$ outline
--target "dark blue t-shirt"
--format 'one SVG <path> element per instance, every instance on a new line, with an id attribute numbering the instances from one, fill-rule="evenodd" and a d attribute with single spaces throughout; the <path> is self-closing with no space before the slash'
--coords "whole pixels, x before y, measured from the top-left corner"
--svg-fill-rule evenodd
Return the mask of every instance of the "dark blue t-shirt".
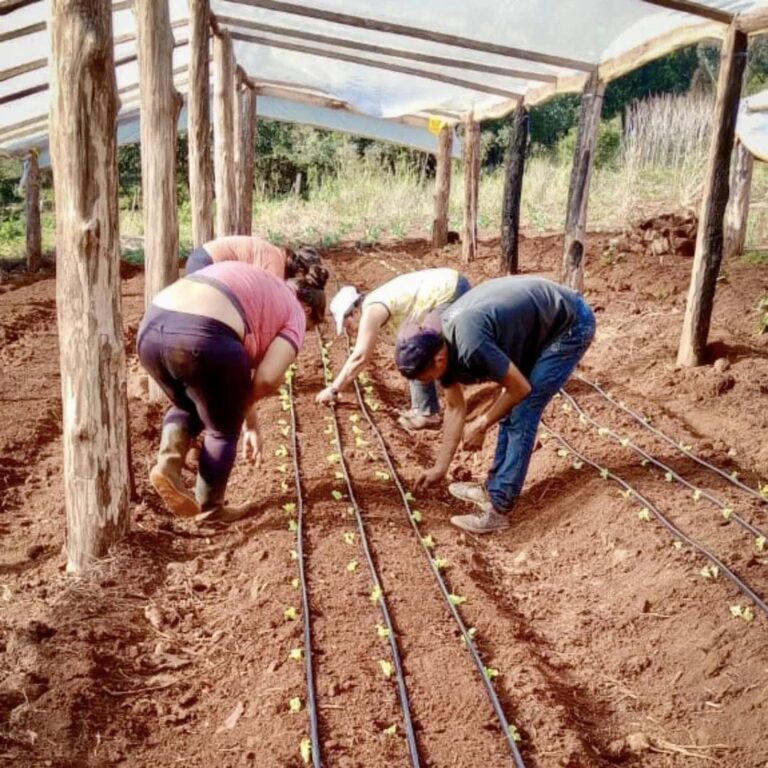
<path id="1" fill-rule="evenodd" d="M 449 360 L 448 371 L 441 381 L 442 386 L 450 386 L 456 383 L 468 384 L 483 381 L 501 381 L 507 372 L 511 362 L 528 378 L 543 349 L 572 324 L 575 314 L 575 307 L 579 297 L 577 293 L 557 283 L 538 277 L 510 276 L 486 281 L 462 296 L 447 309 L 442 316 L 443 333 L 448 346 Z"/>

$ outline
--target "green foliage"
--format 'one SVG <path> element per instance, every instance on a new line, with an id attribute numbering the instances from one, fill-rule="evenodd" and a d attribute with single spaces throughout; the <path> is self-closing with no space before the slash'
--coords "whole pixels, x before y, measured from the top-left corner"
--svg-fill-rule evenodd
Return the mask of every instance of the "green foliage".
<path id="1" fill-rule="evenodd" d="M 618 120 L 604 121 L 600 124 L 595 153 L 595 168 L 604 168 L 615 164 L 618 159 L 622 141 L 622 133 Z M 572 163 L 576 145 L 578 128 L 574 127 L 560 141 L 557 146 L 557 153 L 559 161 L 566 164 Z"/>

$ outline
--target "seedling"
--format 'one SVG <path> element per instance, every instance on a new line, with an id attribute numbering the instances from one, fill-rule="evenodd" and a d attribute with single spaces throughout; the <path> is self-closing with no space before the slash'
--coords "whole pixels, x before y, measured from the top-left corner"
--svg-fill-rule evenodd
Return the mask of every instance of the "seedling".
<path id="1" fill-rule="evenodd" d="M 671 471 L 667 471 L 664 476 L 666 481 L 670 483 L 674 481 L 674 476 L 672 472 Z"/>
<path id="2" fill-rule="evenodd" d="M 449 566 L 449 561 L 445 558 L 434 558 L 433 562 L 435 566 L 438 570 L 442 570 Z"/>
<path id="3" fill-rule="evenodd" d="M 563 458 L 568 457 L 569 453 L 568 449 L 565 448 L 561 448 L 557 450 L 557 454 L 558 456 Z"/>
<path id="4" fill-rule="evenodd" d="M 631 489 L 621 490 L 620 493 L 621 497 L 625 499 L 629 499 L 633 496 L 633 492 Z"/>
<path id="5" fill-rule="evenodd" d="M 331 491 L 331 493 L 332 498 L 336 501 L 340 501 L 344 498 L 344 494 L 339 491 L 335 489 Z"/>
<path id="6" fill-rule="evenodd" d="M 300 743 L 300 754 L 302 759 L 304 763 L 308 765 L 310 763 L 311 755 L 311 742 L 309 738 L 304 738 Z"/>
<path id="7" fill-rule="evenodd" d="M 284 611 L 284 618 L 292 621 L 298 619 L 298 610 L 293 606 L 291 606 Z"/>
<path id="8" fill-rule="evenodd" d="M 514 742 L 518 743 L 521 742 L 522 738 L 518 730 L 515 725 L 509 724 L 509 732 Z"/>
<path id="9" fill-rule="evenodd" d="M 299 558 L 298 552 L 295 548 L 290 551 L 290 556 L 292 560 L 298 560 Z"/>
<path id="10" fill-rule="evenodd" d="M 486 677 L 491 680 L 499 676 L 500 672 L 496 669 L 491 667 L 485 667 L 484 669 Z"/>
<path id="11" fill-rule="evenodd" d="M 430 549 L 434 548 L 435 542 L 431 534 L 421 538 L 421 541 L 424 546 Z"/>
<path id="12" fill-rule="evenodd" d="M 356 560 L 352 560 L 347 564 L 346 568 L 347 572 L 348 572 L 352 573 L 356 571 L 358 567 L 358 563 Z"/>
<path id="13" fill-rule="evenodd" d="M 288 455 L 288 450 L 285 445 L 281 445 L 275 450 L 275 454 L 274 455 L 281 458 L 289 456 Z"/>
<path id="14" fill-rule="evenodd" d="M 583 466 L 583 461 L 576 459 L 575 459 L 572 464 L 573 468 L 576 470 L 580 470 Z"/>
<path id="15" fill-rule="evenodd" d="M 389 628 L 388 628 L 381 624 L 376 624 L 376 628 L 377 634 L 379 638 L 389 638 L 391 634 Z"/>
<path id="16" fill-rule="evenodd" d="M 601 468 L 600 471 L 600 475 L 602 479 L 608 480 L 610 476 L 610 471 L 606 468 Z"/>
<path id="17" fill-rule="evenodd" d="M 397 731 L 397 726 L 398 725 L 394 724 L 389 727 L 383 730 L 383 734 L 388 736 L 392 736 L 396 735 Z"/>
<path id="18" fill-rule="evenodd" d="M 381 587 L 377 585 L 372 591 L 369 597 L 372 603 L 376 603 L 382 598 L 383 594 Z"/>
<path id="19" fill-rule="evenodd" d="M 413 521 L 417 523 L 421 522 L 423 518 L 422 513 L 418 510 L 413 510 L 411 514 Z"/>
<path id="20" fill-rule="evenodd" d="M 285 464 L 281 464 L 276 467 L 277 471 L 283 474 L 287 474 L 288 470 L 288 464 L 283 463 Z"/>
<path id="21" fill-rule="evenodd" d="M 330 453 L 326 458 L 328 462 L 332 464 L 341 462 L 341 458 L 340 454 L 336 453 Z"/>
<path id="22" fill-rule="evenodd" d="M 730 473 L 730 477 L 734 480 L 736 480 L 739 478 L 739 474 L 738 471 L 733 471 Z"/>
<path id="23" fill-rule="evenodd" d="M 375 478 L 382 481 L 386 481 L 390 480 L 390 476 L 388 472 L 379 470 L 375 470 Z"/>
<path id="24" fill-rule="evenodd" d="M 281 489 L 283 492 L 287 492 L 289 489 L 288 483 L 284 480 L 282 480 L 280 485 Z"/>
<path id="25" fill-rule="evenodd" d="M 758 551 L 763 552 L 766 547 L 766 536 L 760 536 L 755 539 L 755 546 Z"/>
<path id="26" fill-rule="evenodd" d="M 303 661 L 303 648 L 293 648 L 289 653 L 289 659 L 295 661 Z"/>
<path id="27" fill-rule="evenodd" d="M 345 476 L 343 472 L 341 471 L 336 471 L 335 474 L 335 479 L 340 480 L 344 480 Z"/>
<path id="28" fill-rule="evenodd" d="M 355 537 L 356 535 L 354 531 L 344 532 L 343 537 L 346 544 L 353 545 L 355 544 Z"/>
<path id="29" fill-rule="evenodd" d="M 719 568 L 715 565 L 710 565 L 706 566 L 700 570 L 700 575 L 706 579 L 713 580 L 717 578 L 719 574 Z"/>
<path id="30" fill-rule="evenodd" d="M 352 432 L 356 435 L 360 435 L 364 434 L 364 432 L 357 424 L 353 424 L 352 428 Z"/>
<path id="31" fill-rule="evenodd" d="M 281 434 L 285 437 L 287 437 L 290 433 L 290 426 L 285 426 L 280 429 Z"/>
<path id="32" fill-rule="evenodd" d="M 605 427 L 602 427 L 598 428 L 598 434 L 601 436 L 605 436 L 609 435 L 610 431 Z"/>
<path id="33" fill-rule="evenodd" d="M 298 578 L 293 578 L 291 581 L 291 587 L 295 589 L 299 589 L 300 587 L 300 579 Z"/>
<path id="34" fill-rule="evenodd" d="M 477 630 L 474 626 L 467 629 L 466 634 L 462 634 L 461 638 L 461 642 L 466 645 L 468 645 L 467 636 L 471 642 L 476 637 Z"/>
<path id="35" fill-rule="evenodd" d="M 332 435 L 334 431 L 333 427 L 332 425 L 328 425 L 324 430 L 324 434 L 328 435 Z"/>
<path id="36" fill-rule="evenodd" d="M 380 659 L 378 663 L 380 667 L 382 672 L 387 679 L 391 678 L 393 671 L 393 665 L 389 661 Z"/>
<path id="37" fill-rule="evenodd" d="M 569 413 L 573 411 L 572 407 L 568 402 L 564 402 L 561 406 L 561 410 L 566 413 Z"/>
<path id="38" fill-rule="evenodd" d="M 354 424 L 357 424 L 360 420 L 360 415 L 356 413 L 354 413 L 349 416 L 349 420 Z"/>
<path id="39" fill-rule="evenodd" d="M 289 502 L 283 505 L 283 510 L 287 513 L 285 514 L 291 515 L 295 514 L 297 507 L 296 503 L 292 502 Z"/>
<path id="40" fill-rule="evenodd" d="M 702 498 L 702 491 L 699 489 L 695 489 L 693 492 L 692 496 L 694 501 L 697 502 Z"/>
<path id="41" fill-rule="evenodd" d="M 288 530 L 291 532 L 296 532 L 298 529 L 298 525 L 295 519 L 290 519 L 288 525 Z"/>
<path id="42" fill-rule="evenodd" d="M 754 612 L 751 606 L 743 607 L 739 605 L 730 605 L 730 611 L 733 617 L 740 618 L 747 623 L 754 621 Z"/>
<path id="43" fill-rule="evenodd" d="M 768 482 L 764 485 L 760 483 L 758 483 L 758 487 L 759 491 L 760 494 L 763 498 L 768 499 Z"/>
<path id="44" fill-rule="evenodd" d="M 620 443 L 622 447 L 629 447 L 631 441 L 627 438 L 620 438 Z"/>
<path id="45" fill-rule="evenodd" d="M 289 702 L 289 709 L 291 713 L 297 713 L 301 712 L 302 708 L 302 700 L 298 697 L 292 697 Z"/>
<path id="46" fill-rule="evenodd" d="M 458 606 L 463 604 L 467 602 L 467 598 L 463 596 L 457 595 L 452 593 L 448 595 L 450 603 L 454 606 Z"/>
<path id="47" fill-rule="evenodd" d="M 412 493 L 409 491 L 405 493 L 405 499 L 410 503 L 415 502 L 416 500 Z"/>
<path id="48" fill-rule="evenodd" d="M 678 550 L 682 550 L 683 546 L 682 542 L 677 540 L 673 542 L 673 547 Z"/>
<path id="49" fill-rule="evenodd" d="M 649 522 L 651 519 L 651 512 L 647 507 L 643 507 L 638 513 L 638 518 L 642 521 Z"/>
<path id="50" fill-rule="evenodd" d="M 723 517 L 726 521 L 730 520 L 734 512 L 734 510 L 728 507 L 724 507 L 721 511 L 721 513 Z"/>

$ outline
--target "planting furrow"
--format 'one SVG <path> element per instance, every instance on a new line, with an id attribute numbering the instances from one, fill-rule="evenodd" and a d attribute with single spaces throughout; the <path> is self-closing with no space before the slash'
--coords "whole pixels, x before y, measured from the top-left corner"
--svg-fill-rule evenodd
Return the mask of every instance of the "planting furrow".
<path id="1" fill-rule="evenodd" d="M 604 479 L 612 480 L 623 488 L 627 498 L 634 498 L 642 505 L 641 514 L 645 520 L 652 514 L 676 539 L 687 544 L 695 551 L 709 561 L 717 570 L 714 575 L 721 572 L 746 596 L 768 616 L 768 604 L 742 579 L 734 572 L 707 547 L 701 544 L 682 531 L 678 526 L 666 517 L 654 503 L 623 478 L 589 458 L 582 452 L 578 450 L 564 437 L 542 421 L 542 428 L 562 445 L 565 456 L 572 454 L 578 462 L 587 464 L 599 472 Z M 745 608 L 746 614 L 741 616 L 750 622 L 753 617 L 751 609 Z"/>
<path id="2" fill-rule="evenodd" d="M 357 500 L 344 454 L 338 417 L 335 406 L 331 406 L 333 430 L 339 458 L 338 462 L 348 494 L 355 518 L 362 548 L 370 574 L 372 585 L 371 601 L 377 604 L 381 612 L 385 628 L 377 632 L 388 639 L 394 666 L 394 670 L 403 717 L 403 723 L 412 766 L 420 766 L 418 746 L 416 742 L 410 707 L 396 631 L 392 621 L 379 573 L 371 553 L 367 532 Z M 323 367 L 325 381 L 331 380 L 327 354 L 323 344 L 322 337 L 319 331 L 317 335 Z M 383 673 L 389 679 L 393 671 L 381 663 Z"/>
<path id="3" fill-rule="evenodd" d="M 605 400 L 625 413 L 651 433 L 671 446 L 677 451 L 700 466 L 716 474 L 735 487 L 746 493 L 756 500 L 763 504 L 768 504 L 768 484 L 757 491 L 741 481 L 731 473 L 709 462 L 692 452 L 689 448 L 652 425 L 646 417 L 628 407 L 624 403 L 617 400 L 596 383 L 579 374 L 574 374 L 573 378 L 581 382 L 591 388 Z"/>
<path id="4" fill-rule="evenodd" d="M 519 768 L 523 768 L 525 764 L 517 744 L 520 737 L 516 727 L 509 723 L 493 683 L 494 671 L 484 664 L 474 638 L 475 632 L 466 625 L 457 607 L 464 599 L 452 592 L 442 571 L 447 563 L 434 554 L 434 542 L 431 535 L 424 536 L 419 526 L 421 519 L 421 513 L 412 507 L 413 497 L 404 487 L 389 453 L 386 443 L 381 432 L 372 418 L 369 411 L 370 397 L 364 397 L 358 381 L 355 381 L 355 391 L 359 409 L 375 437 L 378 444 L 389 475 L 396 488 L 408 521 L 418 541 L 446 605 L 458 627 L 462 641 L 470 653 L 471 659 L 480 675 L 489 699 L 513 757 L 514 763 Z M 349 352 L 349 341 L 347 337 L 347 352 Z"/>
<path id="5" fill-rule="evenodd" d="M 391 737 L 403 720 L 390 668 L 382 643 L 374 628 L 381 617 L 371 598 L 370 577 L 356 566 L 356 557 L 361 558 L 359 536 L 348 513 L 349 501 L 338 485 L 344 479 L 338 463 L 340 457 L 329 439 L 333 432 L 332 417 L 314 404 L 314 396 L 320 387 L 322 369 L 316 356 L 303 355 L 299 360 L 297 374 L 292 382 L 303 495 L 303 556 L 309 598 L 304 609 L 311 612 L 313 670 L 316 689 L 319 726 L 318 747 L 324 765 L 357 765 L 382 766 L 411 764 L 404 739 Z"/>
<path id="6" fill-rule="evenodd" d="M 624 437 L 589 415 L 575 398 L 562 389 L 561 394 L 567 404 L 562 407 L 567 411 L 574 409 L 582 423 L 590 424 L 596 428 L 601 436 L 611 437 L 623 447 L 628 448 L 641 457 L 644 465 L 652 464 L 663 471 L 668 482 L 675 480 L 693 492 L 693 497 L 696 502 L 703 497 L 720 510 L 724 521 L 732 520 L 741 527 L 755 536 L 757 541 L 766 542 L 766 533 L 745 519 L 726 503 L 708 491 L 687 480 L 670 466 L 661 461 L 637 445 L 628 438 Z"/>
<path id="7" fill-rule="evenodd" d="M 299 585 L 301 596 L 304 646 L 303 650 L 307 690 L 307 710 L 310 725 L 309 752 L 314 768 L 321 768 L 321 757 L 317 708 L 313 662 L 311 620 L 304 557 L 304 505 L 298 451 L 297 425 L 293 394 L 293 379 L 296 371 L 293 365 L 286 375 L 286 388 L 289 402 L 292 458 L 296 496 L 296 548 Z M 307 750 L 306 742 L 302 742 L 301 749 L 305 755 Z"/>

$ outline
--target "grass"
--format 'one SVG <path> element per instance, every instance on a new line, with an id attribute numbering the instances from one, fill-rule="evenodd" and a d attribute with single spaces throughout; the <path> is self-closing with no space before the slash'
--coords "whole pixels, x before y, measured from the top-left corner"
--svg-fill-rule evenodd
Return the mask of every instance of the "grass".
<path id="1" fill-rule="evenodd" d="M 593 171 L 590 193 L 588 226 L 594 230 L 615 230 L 666 211 L 698 211 L 707 159 L 712 109 L 711 96 L 690 95 L 656 97 L 636 104 L 628 111 L 622 140 L 614 156 Z M 287 195 L 278 199 L 255 197 L 253 231 L 278 244 L 310 243 L 328 248 L 350 238 L 366 244 L 411 236 L 427 237 L 431 233 L 433 180 L 424 181 L 418 170 L 400 166 L 388 172 L 374 159 L 357 157 L 353 152 L 338 152 L 336 173 L 310 189 L 307 199 Z M 570 158 L 561 150 L 545 154 L 534 154 L 527 162 L 521 213 L 522 228 L 533 233 L 556 231 L 563 228 L 570 175 Z M 746 261 L 764 265 L 768 257 L 758 252 L 768 244 L 768 169 L 764 163 L 755 163 L 752 191 L 752 206 L 748 225 Z M 498 234 L 504 181 L 502 168 L 482 174 L 478 217 L 480 230 L 488 234 Z M 121 234 L 125 254 L 133 261 L 142 260 L 143 223 L 137 194 L 124 194 L 120 201 Z M 0 258 L 21 258 L 24 254 L 23 206 L 15 206 L 0 212 Z M 464 184 L 460 161 L 454 164 L 450 204 L 450 228 L 461 230 Z M 181 255 L 189 252 L 191 241 L 191 215 L 189 203 L 184 199 L 178 207 Z M 54 225 L 51 190 L 46 190 L 43 208 L 43 249 L 54 249 Z"/>

